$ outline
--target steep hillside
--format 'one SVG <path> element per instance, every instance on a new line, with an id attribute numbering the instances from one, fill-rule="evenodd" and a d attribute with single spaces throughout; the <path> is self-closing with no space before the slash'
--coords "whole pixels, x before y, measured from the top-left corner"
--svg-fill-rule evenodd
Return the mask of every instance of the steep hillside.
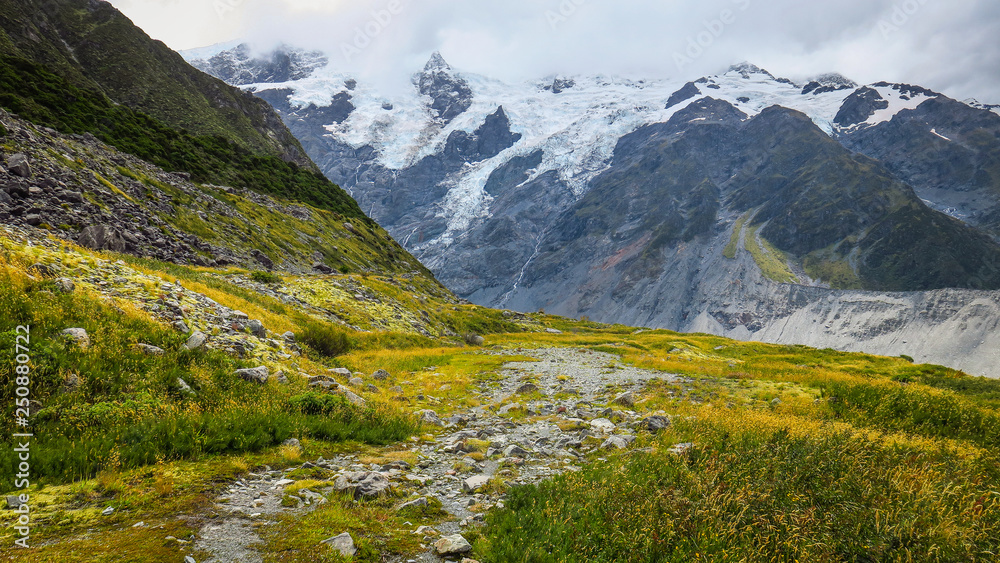
<path id="1" fill-rule="evenodd" d="M 147 114 L 173 128 L 187 131 L 197 136 L 219 136 L 259 155 L 275 156 L 308 168 L 312 165 L 300 146 L 266 104 L 190 66 L 177 54 L 160 42 L 151 39 L 109 3 L 102 0 L 3 0 L 0 5 L 0 53 L 41 64 L 79 88 L 102 92 L 112 100 Z"/>

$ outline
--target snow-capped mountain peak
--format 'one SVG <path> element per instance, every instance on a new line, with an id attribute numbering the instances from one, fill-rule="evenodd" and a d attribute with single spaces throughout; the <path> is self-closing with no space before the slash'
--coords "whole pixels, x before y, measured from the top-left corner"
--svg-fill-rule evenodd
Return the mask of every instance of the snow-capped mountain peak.
<path id="1" fill-rule="evenodd" d="M 441 72 L 450 73 L 452 69 L 450 65 L 445 60 L 439 51 L 435 51 L 430 58 L 424 67 L 423 72 L 428 73 Z"/>

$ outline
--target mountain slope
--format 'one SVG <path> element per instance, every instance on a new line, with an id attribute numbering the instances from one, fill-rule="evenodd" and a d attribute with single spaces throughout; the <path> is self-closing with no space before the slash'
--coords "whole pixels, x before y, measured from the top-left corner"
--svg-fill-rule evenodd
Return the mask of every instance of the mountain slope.
<path id="1" fill-rule="evenodd" d="M 80 88 L 100 91 L 115 101 L 147 114 L 175 129 L 186 130 L 196 135 L 220 136 L 258 154 L 276 156 L 308 168 L 312 166 L 298 143 L 265 104 L 191 67 L 177 54 L 160 42 L 150 38 L 110 4 L 102 0 L 1 0 L 0 8 L 0 53 L 25 59 L 41 64 Z"/>
<path id="2" fill-rule="evenodd" d="M 963 104 L 916 86 L 883 83 L 861 86 L 839 75 L 823 75 L 800 85 L 745 63 L 722 74 L 686 82 L 573 76 L 510 85 L 451 68 L 437 56 L 413 78 L 413 92 L 384 96 L 360 79 L 327 66 L 295 81 L 250 83 L 244 87 L 272 103 L 330 178 L 339 182 L 455 292 L 477 303 L 679 330 L 704 330 L 741 338 L 768 338 L 795 343 L 796 333 L 780 331 L 781 324 L 827 299 L 868 299 L 864 293 L 844 294 L 836 290 L 928 292 L 899 298 L 901 303 L 944 303 L 936 295 L 945 288 L 1000 289 L 1000 251 L 988 221 L 1000 198 L 991 191 L 995 110 L 976 104 Z M 901 336 L 910 327 L 937 331 L 909 314 L 859 312 L 851 334 L 884 334 L 883 323 L 896 327 L 882 338 L 853 340 L 824 325 L 808 342 L 885 353 L 922 354 L 921 346 Z M 497 152 L 458 154 L 453 135 L 474 136 L 500 110 L 507 120 L 496 134 L 514 140 Z M 432 77 L 469 86 L 454 89 L 464 111 L 445 120 L 418 88 Z M 977 330 L 959 322 L 950 342 L 969 352 L 969 365 L 993 374 L 988 346 Z M 923 145 L 920 165 L 912 165 L 906 141 Z M 946 348 L 931 347 L 934 361 L 966 361 L 949 354 Z M 931 314 L 934 323 L 953 317 L 966 305 Z M 960 139 L 951 150 L 941 150 L 942 137 Z M 958 300 L 965 305 L 976 302 L 978 293 L 971 291 Z M 816 290 L 784 291 L 785 283 Z M 988 325 L 997 313 L 981 308 Z M 979 178 L 975 188 L 962 175 Z"/>

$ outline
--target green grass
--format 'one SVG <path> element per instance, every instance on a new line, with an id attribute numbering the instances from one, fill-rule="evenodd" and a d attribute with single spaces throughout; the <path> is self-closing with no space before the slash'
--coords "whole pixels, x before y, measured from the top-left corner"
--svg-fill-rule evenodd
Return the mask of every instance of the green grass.
<path id="1" fill-rule="evenodd" d="M 738 219 L 734 227 L 734 229 L 729 242 L 723 252 L 723 256 L 728 259 L 735 259 L 738 248 L 740 238 L 745 223 L 748 217 L 749 216 L 745 214 Z"/>
<path id="2" fill-rule="evenodd" d="M 762 237 L 759 238 L 760 245 L 758 242 L 758 233 L 760 226 L 751 226 L 746 232 L 745 241 L 746 248 L 751 254 L 764 276 L 779 283 L 798 283 L 798 278 L 790 271 L 785 254 L 777 249 Z"/>
<path id="3" fill-rule="evenodd" d="M 1000 499 L 994 489 L 998 472 L 995 460 L 971 460 L 947 451 L 928 452 L 920 448 L 885 445 L 848 431 L 820 431 L 807 436 L 717 419 L 707 422 L 677 425 L 661 444 L 691 440 L 697 446 L 682 457 L 659 449 L 656 453 L 609 461 L 533 486 L 513 489 L 505 509 L 492 513 L 476 550 L 485 562 L 719 561 L 988 561 L 997 550 L 1000 527 Z"/>
<path id="4" fill-rule="evenodd" d="M 358 408 L 339 401 L 319 414 L 302 410 L 293 398 L 305 384 L 260 386 L 243 381 L 233 373 L 245 364 L 219 352 L 188 352 L 180 346 L 186 337 L 148 320 L 143 313 L 129 309 L 121 311 L 79 292 L 67 295 L 52 292 L 51 282 L 29 280 L 15 264 L 0 264 L 0 364 L 2 372 L 3 430 L 6 437 L 14 431 L 14 365 L 16 326 L 31 326 L 31 394 L 45 406 L 34 420 L 35 439 L 31 470 L 34 478 L 56 483 L 94 476 L 101 470 L 135 468 L 168 460 L 195 459 L 214 454 L 262 451 L 290 437 L 313 437 L 331 441 L 353 440 L 381 444 L 403 439 L 416 431 L 416 425 L 400 413 L 375 406 Z M 11 487 L 16 464 L 13 447 L 0 447 L 0 481 Z M 86 328 L 93 345 L 85 350 L 67 343 L 58 333 L 68 327 Z M 160 357 L 146 356 L 132 347 L 138 341 L 163 348 L 168 352 Z M 198 394 L 190 398 L 179 391 L 178 378 L 184 379 Z M 80 382 L 78 388 L 67 391 L 64 383 L 72 376 Z"/>
<path id="5" fill-rule="evenodd" d="M 137 156 L 168 171 L 186 171 L 199 182 L 245 187 L 264 193 L 282 196 L 311 204 L 363 222 L 369 221 L 353 199 L 337 186 L 317 172 L 283 161 L 280 157 L 256 154 L 221 136 L 193 135 L 173 128 L 146 114 L 112 102 L 100 93 L 79 87 L 39 65 L 17 57 L 0 54 L 0 106 L 38 124 L 52 127 L 64 133 L 90 133 L 121 151 Z"/>

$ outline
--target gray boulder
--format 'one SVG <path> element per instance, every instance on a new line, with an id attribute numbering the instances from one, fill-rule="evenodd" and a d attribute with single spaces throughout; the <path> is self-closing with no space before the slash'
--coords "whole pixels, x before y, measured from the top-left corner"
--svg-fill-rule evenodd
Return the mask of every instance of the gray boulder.
<path id="1" fill-rule="evenodd" d="M 431 410 L 424 410 L 417 413 L 421 422 L 438 426 L 444 426 L 444 424 L 439 417 L 435 411 Z"/>
<path id="2" fill-rule="evenodd" d="M 262 323 L 258 320 L 250 320 L 247 327 L 253 335 L 259 338 L 266 338 L 267 332 L 265 328 Z"/>
<path id="3" fill-rule="evenodd" d="M 152 345 L 141 343 L 137 343 L 134 347 L 137 351 L 150 356 L 162 356 L 166 353 L 163 349 Z"/>
<path id="4" fill-rule="evenodd" d="M 433 544 L 438 555 L 444 557 L 468 553 L 472 551 L 472 546 L 462 535 L 458 534 L 443 537 Z"/>
<path id="5" fill-rule="evenodd" d="M 200 348 L 206 344 L 208 337 L 203 332 L 198 331 L 192 334 L 184 345 L 185 348 L 189 350 L 194 350 Z"/>
<path id="6" fill-rule="evenodd" d="M 334 483 L 335 490 L 352 492 L 356 498 L 364 497 L 369 498 L 373 498 L 381 496 L 387 493 L 390 487 L 390 482 L 387 476 L 382 473 L 376 472 L 355 472 L 342 475 L 337 478 Z"/>
<path id="7" fill-rule="evenodd" d="M 644 427 L 649 431 L 655 433 L 670 427 L 671 422 L 670 418 L 665 416 L 654 415 L 646 418 L 642 421 L 642 426 Z"/>
<path id="8" fill-rule="evenodd" d="M 329 545 L 332 548 L 338 551 L 343 557 L 351 557 L 355 555 L 357 551 L 353 539 L 349 533 L 345 532 L 337 536 L 332 537 L 322 541 L 321 544 Z"/>
<path id="9" fill-rule="evenodd" d="M 22 153 L 15 153 L 8 158 L 7 164 L 9 172 L 15 175 L 25 178 L 30 178 L 32 174 L 30 165 L 27 156 Z"/>
<path id="10" fill-rule="evenodd" d="M 420 497 L 418 499 L 404 503 L 397 508 L 397 510 L 403 510 L 409 508 L 418 508 L 427 507 L 429 503 L 426 497 Z"/>
<path id="11" fill-rule="evenodd" d="M 462 487 L 464 492 L 469 493 L 475 493 L 482 489 L 489 481 L 490 477 L 483 475 L 479 475 L 468 478 L 464 481 Z"/>
<path id="12" fill-rule="evenodd" d="M 259 366 L 261 367 L 240 369 L 235 372 L 236 375 L 250 382 L 262 383 L 266 383 L 269 377 L 269 369 L 265 366 Z"/>
<path id="13" fill-rule="evenodd" d="M 60 278 L 55 281 L 56 291 L 63 293 L 72 293 L 75 289 L 75 283 L 71 280 L 67 278 Z"/>
<path id="14" fill-rule="evenodd" d="M 90 346 L 91 342 L 86 330 L 82 328 L 70 328 L 62 331 L 61 334 L 70 342 L 82 348 L 86 348 Z"/>
<path id="15" fill-rule="evenodd" d="M 120 233 L 112 227 L 107 225 L 96 225 L 87 227 L 81 231 L 77 241 L 81 246 L 94 250 L 102 251 L 125 252 L 128 247 L 128 243 Z"/>
<path id="16" fill-rule="evenodd" d="M 612 403 L 617 405 L 622 406 L 629 408 L 634 407 L 635 403 L 634 397 L 631 392 L 627 392 L 615 397 L 612 401 Z"/>
<path id="17" fill-rule="evenodd" d="M 390 373 L 383 369 L 377 369 L 372 375 L 373 379 L 381 381 L 390 378 Z"/>

